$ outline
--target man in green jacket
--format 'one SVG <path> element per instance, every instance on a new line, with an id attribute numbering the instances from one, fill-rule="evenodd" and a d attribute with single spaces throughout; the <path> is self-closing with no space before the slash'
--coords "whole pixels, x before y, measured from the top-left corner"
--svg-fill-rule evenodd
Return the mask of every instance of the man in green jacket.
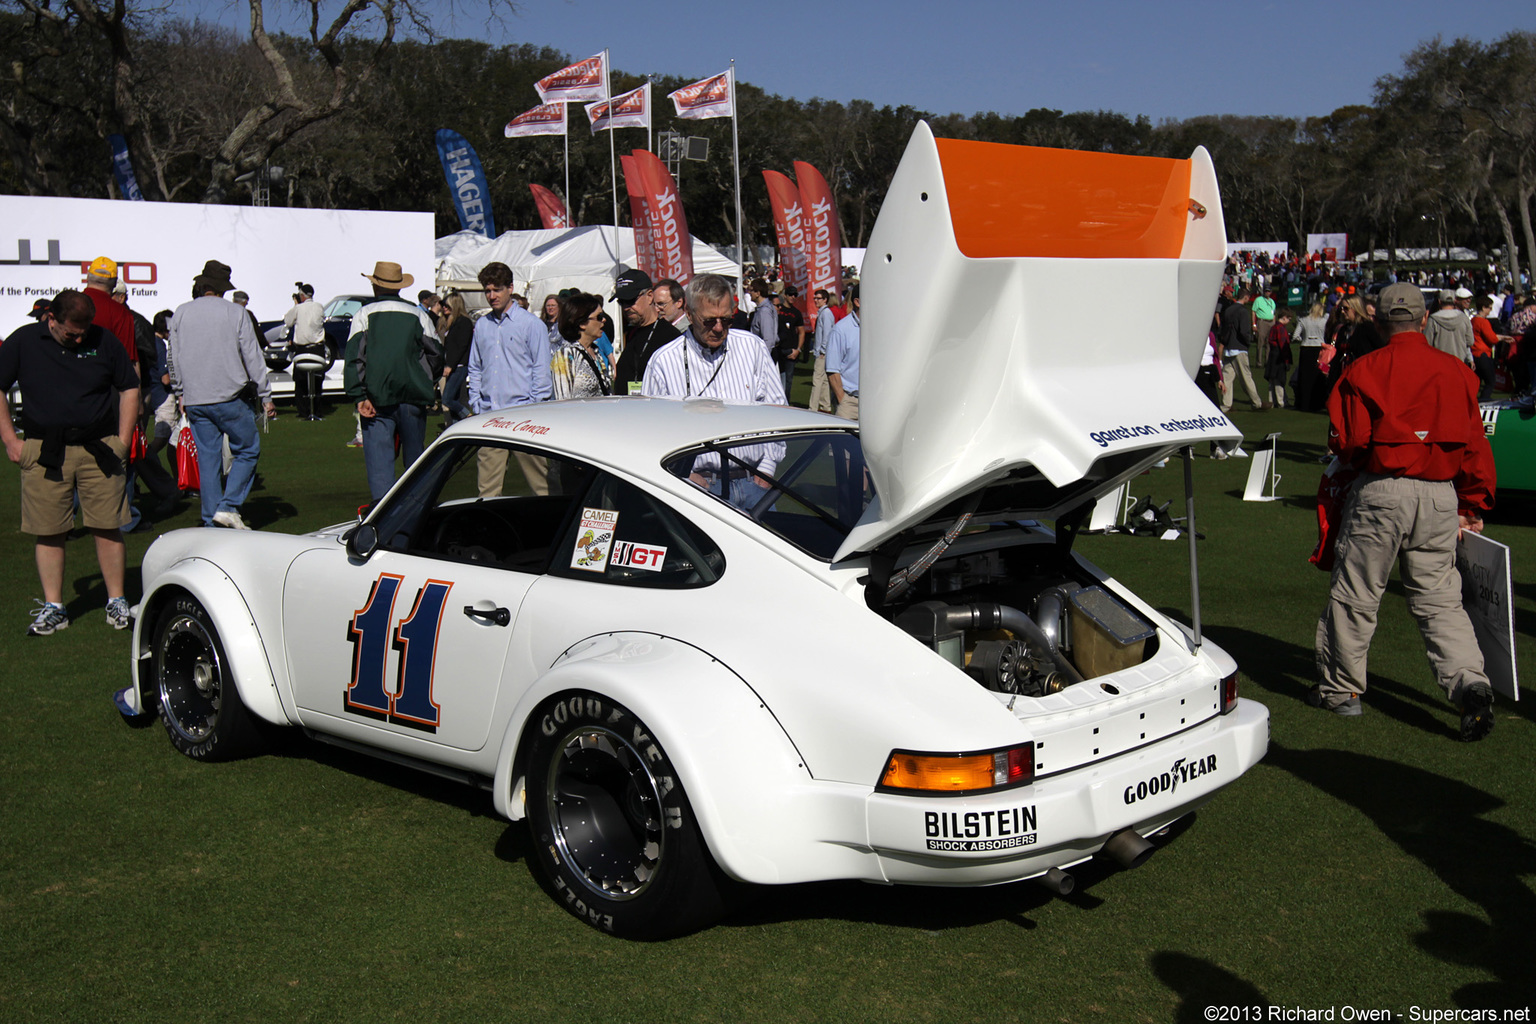
<path id="1" fill-rule="evenodd" d="M 361 418 L 366 472 L 372 501 L 379 501 L 396 480 L 396 436 L 405 468 L 409 468 L 424 450 L 426 410 L 435 400 L 434 382 L 441 368 L 442 348 L 431 317 L 417 304 L 400 298 L 400 291 L 414 283 L 414 276 L 403 273 L 399 263 L 378 261 L 373 274 L 362 274 L 371 283 L 377 300 L 362 307 L 352 318 L 345 359 L 345 387 Z"/>

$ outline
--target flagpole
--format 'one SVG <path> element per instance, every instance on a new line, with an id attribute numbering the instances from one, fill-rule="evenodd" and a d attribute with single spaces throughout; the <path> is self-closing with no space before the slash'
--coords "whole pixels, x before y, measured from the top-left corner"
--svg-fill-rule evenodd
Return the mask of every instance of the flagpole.
<path id="1" fill-rule="evenodd" d="M 570 199 L 569 172 L 569 128 L 568 103 L 562 103 L 563 130 L 565 187 L 565 200 L 568 227 L 575 227 L 574 214 Z"/>
<path id="2" fill-rule="evenodd" d="M 645 102 L 646 106 L 647 130 L 647 151 L 654 152 L 652 137 L 653 112 L 652 109 L 652 87 L 651 76 L 647 75 Z"/>
<path id="3" fill-rule="evenodd" d="M 738 277 L 737 300 L 739 306 L 744 296 L 744 283 L 745 269 L 742 226 L 741 179 L 739 164 L 739 151 L 736 86 L 734 57 L 730 62 L 729 75 L 731 106 L 733 153 L 733 169 L 735 181 L 736 246 L 739 266 Z"/>
<path id="4" fill-rule="evenodd" d="M 608 133 L 610 144 L 610 174 L 613 220 L 615 231 L 614 241 L 615 265 L 615 277 L 619 273 L 618 266 L 622 264 L 622 248 L 620 238 L 619 207 L 617 200 L 617 171 L 615 133 L 613 121 L 614 114 L 610 83 L 609 51 L 605 48 L 603 52 L 604 84 L 604 98 L 609 104 L 608 112 L 609 116 Z"/>

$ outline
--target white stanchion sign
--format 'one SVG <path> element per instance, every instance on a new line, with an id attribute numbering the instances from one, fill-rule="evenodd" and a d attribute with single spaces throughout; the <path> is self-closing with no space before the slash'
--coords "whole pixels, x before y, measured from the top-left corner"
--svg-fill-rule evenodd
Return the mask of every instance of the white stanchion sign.
<path id="1" fill-rule="evenodd" d="M 1471 621 L 1485 661 L 1485 671 L 1495 691 L 1513 700 L 1518 700 L 1519 693 L 1515 658 L 1512 597 L 1509 551 L 1507 546 L 1476 533 L 1464 532 L 1458 545 L 1457 562 L 1463 585 L 1463 604 Z"/>

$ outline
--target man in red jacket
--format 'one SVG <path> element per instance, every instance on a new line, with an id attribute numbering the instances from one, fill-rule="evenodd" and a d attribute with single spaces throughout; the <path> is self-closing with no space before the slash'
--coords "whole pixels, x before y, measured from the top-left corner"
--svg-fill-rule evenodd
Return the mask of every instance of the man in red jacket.
<path id="1" fill-rule="evenodd" d="M 1389 344 L 1350 363 L 1328 400 L 1331 451 L 1362 472 L 1345 506 L 1328 601 L 1316 630 L 1316 657 L 1321 680 L 1308 694 L 1307 703 L 1341 715 L 1361 715 L 1360 695 L 1365 691 L 1367 653 L 1391 567 L 1397 562 L 1408 605 L 1419 626 L 1436 679 L 1461 712 L 1461 739 L 1479 740 L 1493 728 L 1492 691 L 1472 627 L 1463 607 L 1455 551 L 1460 529 L 1482 532 L 1482 513 L 1492 507 L 1496 472 L 1476 401 L 1478 379 L 1463 362 L 1430 346 L 1421 331 L 1428 317 L 1420 289 L 1396 283 L 1381 292 L 1376 318 Z"/>

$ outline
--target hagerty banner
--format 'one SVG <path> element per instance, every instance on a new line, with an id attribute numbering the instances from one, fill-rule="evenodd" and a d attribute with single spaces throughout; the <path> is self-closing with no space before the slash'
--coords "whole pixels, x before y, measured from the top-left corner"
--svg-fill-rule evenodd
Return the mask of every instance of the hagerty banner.
<path id="1" fill-rule="evenodd" d="M 496 237 L 489 201 L 488 181 L 473 146 L 457 132 L 449 129 L 439 129 L 436 133 L 436 145 L 447 183 L 463 229 L 477 232 L 488 238 Z"/>

